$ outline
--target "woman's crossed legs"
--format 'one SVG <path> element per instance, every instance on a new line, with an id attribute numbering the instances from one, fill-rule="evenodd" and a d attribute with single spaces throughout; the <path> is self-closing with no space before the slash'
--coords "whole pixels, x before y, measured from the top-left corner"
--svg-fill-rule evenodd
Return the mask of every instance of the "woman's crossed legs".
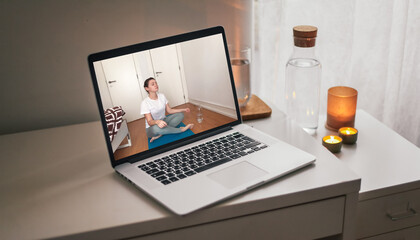
<path id="1" fill-rule="evenodd" d="M 154 125 L 146 129 L 146 131 L 148 138 L 151 138 L 150 142 L 152 142 L 163 135 L 170 134 L 174 134 L 183 132 L 189 129 L 192 129 L 194 125 L 192 124 L 188 124 L 188 125 L 184 127 L 176 128 L 182 121 L 184 118 L 184 114 L 182 113 L 174 113 L 176 114 L 171 114 L 167 116 L 163 119 L 167 124 L 167 126 L 163 128 L 158 127 L 160 126 Z"/>

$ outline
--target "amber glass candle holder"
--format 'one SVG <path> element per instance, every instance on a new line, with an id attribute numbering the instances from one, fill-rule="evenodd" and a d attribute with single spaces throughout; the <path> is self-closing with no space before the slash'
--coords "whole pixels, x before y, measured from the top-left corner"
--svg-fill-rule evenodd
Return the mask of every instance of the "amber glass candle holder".
<path id="1" fill-rule="evenodd" d="M 328 90 L 327 116 L 326 128 L 333 130 L 337 130 L 342 127 L 354 127 L 355 118 L 358 92 L 354 88 L 341 86 L 336 86 L 338 87 L 333 87 Z"/>

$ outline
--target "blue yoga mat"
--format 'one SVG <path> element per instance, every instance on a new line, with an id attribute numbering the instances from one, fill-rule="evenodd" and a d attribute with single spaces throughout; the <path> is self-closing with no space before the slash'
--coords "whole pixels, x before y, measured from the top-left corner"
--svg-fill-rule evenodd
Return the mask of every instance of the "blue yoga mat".
<path id="1" fill-rule="evenodd" d="M 149 149 L 155 148 L 174 141 L 190 136 L 195 134 L 189 129 L 186 131 L 181 133 L 175 134 L 170 134 L 164 135 L 150 143 L 150 138 L 148 138 L 148 145 Z M 185 124 L 181 122 L 177 127 L 184 127 L 185 125 Z"/>

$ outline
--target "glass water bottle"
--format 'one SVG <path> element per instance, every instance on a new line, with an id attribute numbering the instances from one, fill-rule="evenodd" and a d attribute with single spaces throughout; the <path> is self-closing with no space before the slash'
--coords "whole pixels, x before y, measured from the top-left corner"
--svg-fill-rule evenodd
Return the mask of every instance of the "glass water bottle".
<path id="1" fill-rule="evenodd" d="M 292 55 L 288 61 L 286 67 L 285 89 L 286 107 L 287 114 L 301 126 L 305 130 L 310 133 L 314 133 L 318 126 L 319 105 L 319 101 L 321 78 L 321 64 L 315 55 L 315 41 L 317 34 L 317 28 L 312 26 L 297 26 L 293 28 L 294 38 L 294 49 Z"/>

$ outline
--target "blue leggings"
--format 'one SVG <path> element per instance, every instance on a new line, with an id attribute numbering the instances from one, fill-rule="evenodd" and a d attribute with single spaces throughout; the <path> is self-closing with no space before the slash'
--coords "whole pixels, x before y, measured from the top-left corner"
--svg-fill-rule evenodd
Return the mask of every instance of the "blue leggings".
<path id="1" fill-rule="evenodd" d="M 148 128 L 146 128 L 147 137 L 150 138 L 160 135 L 173 134 L 180 133 L 183 131 L 179 128 L 176 128 L 182 121 L 184 118 L 184 114 L 182 113 L 174 113 L 176 114 L 171 114 L 166 116 L 163 120 L 167 123 L 167 126 L 163 128 L 158 127 L 160 126 L 155 125 L 151 126 Z"/>

